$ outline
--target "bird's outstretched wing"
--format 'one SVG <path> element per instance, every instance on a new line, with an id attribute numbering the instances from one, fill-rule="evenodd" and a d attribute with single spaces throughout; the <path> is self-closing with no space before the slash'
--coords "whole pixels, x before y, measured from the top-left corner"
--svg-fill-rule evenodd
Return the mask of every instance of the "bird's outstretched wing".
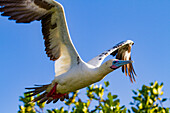
<path id="1" fill-rule="evenodd" d="M 97 56 L 88 62 L 90 64 L 94 66 L 99 67 L 102 63 L 105 58 L 109 55 L 116 56 L 116 59 L 123 60 L 131 60 L 131 48 L 134 43 L 133 41 L 129 40 L 125 41 L 119 43 L 112 48 L 108 50 Z M 122 72 L 125 72 L 126 76 L 128 75 L 130 78 L 130 79 L 132 83 L 134 79 L 135 82 L 135 77 L 133 77 L 137 75 L 136 74 L 133 67 L 132 63 L 128 63 L 130 64 L 127 64 L 123 66 L 122 67 Z"/>
<path id="2" fill-rule="evenodd" d="M 11 20 L 16 20 L 16 23 L 29 23 L 35 20 L 41 20 L 42 26 L 42 32 L 44 37 L 45 43 L 46 48 L 45 49 L 46 53 L 51 60 L 56 61 L 55 66 L 55 68 L 56 76 L 68 71 L 70 69 L 71 65 L 77 62 L 77 59 L 80 60 L 80 58 L 72 43 L 67 26 L 64 10 L 61 4 L 58 3 L 53 0 L 0 0 L 0 12 L 4 12 L 0 15 L 5 16 L 9 16 L 10 21 Z"/>

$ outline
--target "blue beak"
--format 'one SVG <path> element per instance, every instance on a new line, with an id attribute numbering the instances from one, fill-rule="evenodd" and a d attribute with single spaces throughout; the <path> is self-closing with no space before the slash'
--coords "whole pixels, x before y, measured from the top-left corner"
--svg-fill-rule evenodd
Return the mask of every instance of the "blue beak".
<path id="1" fill-rule="evenodd" d="M 127 61 L 122 60 L 118 60 L 118 62 L 116 64 L 117 68 L 118 67 L 122 66 L 126 64 L 133 63 L 133 61 L 131 60 L 125 60 Z"/>
<path id="2" fill-rule="evenodd" d="M 116 69 L 124 65 L 131 63 L 133 63 L 133 61 L 131 60 L 116 60 L 118 61 L 113 61 L 113 65 L 111 67 L 112 69 Z"/>

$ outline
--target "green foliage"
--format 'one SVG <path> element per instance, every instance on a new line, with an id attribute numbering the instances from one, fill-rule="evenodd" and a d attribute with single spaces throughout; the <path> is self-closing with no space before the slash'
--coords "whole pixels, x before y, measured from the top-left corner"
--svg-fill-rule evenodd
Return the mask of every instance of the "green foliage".
<path id="1" fill-rule="evenodd" d="M 36 113 L 36 110 L 34 109 L 35 103 L 31 103 L 29 102 L 33 100 L 33 97 L 29 97 L 25 98 L 26 97 L 20 97 L 20 101 L 24 102 L 24 106 L 21 106 L 20 104 L 19 109 L 21 109 L 17 112 L 20 113 Z M 26 96 L 25 94 L 24 96 Z"/>
<path id="2" fill-rule="evenodd" d="M 49 113 L 124 113 L 128 112 L 129 113 L 132 111 L 136 113 L 154 113 L 152 112 L 161 113 L 169 113 L 169 108 L 167 108 L 163 107 L 163 103 L 168 99 L 160 97 L 163 95 L 162 87 L 163 89 L 163 82 L 159 85 L 156 80 L 156 82 L 155 83 L 151 83 L 150 86 L 143 85 L 141 90 L 137 90 L 137 91 L 132 90 L 133 94 L 135 95 L 131 98 L 133 98 L 134 102 L 130 102 L 131 106 L 131 110 L 127 110 L 127 108 L 123 105 L 122 107 L 120 104 L 120 100 L 119 100 L 117 95 L 113 95 L 111 92 L 107 92 L 107 87 L 109 86 L 109 82 L 104 82 L 105 86 L 99 85 L 92 85 L 88 87 L 87 86 L 86 94 L 87 98 L 86 101 L 80 99 L 79 96 L 79 91 L 74 92 L 70 94 L 70 98 L 68 100 L 64 101 L 65 106 L 63 107 L 50 110 L 48 109 L 44 112 Z M 45 103 L 41 104 L 38 102 L 36 104 L 31 102 L 33 99 L 33 97 L 27 97 L 27 99 L 25 94 L 24 97 L 20 97 L 20 101 L 24 102 L 24 106 L 19 106 L 19 110 L 18 113 L 43 113 L 43 109 L 45 105 Z M 96 103 L 94 107 L 94 104 L 91 103 Z M 106 93 L 105 97 L 104 93 Z M 64 108 L 68 108 L 67 110 Z"/>
<path id="3" fill-rule="evenodd" d="M 156 80 L 155 83 L 150 83 L 150 86 L 143 85 L 141 90 L 137 90 L 137 92 L 133 90 L 132 92 L 133 92 L 135 96 L 131 97 L 134 99 L 134 102 L 129 103 L 134 106 L 130 108 L 134 111 L 132 112 L 137 112 L 152 113 L 156 112 L 157 113 L 169 113 L 169 108 L 167 108 L 163 107 L 163 102 L 164 102 L 168 99 L 164 98 L 161 98 L 161 96 L 162 96 L 164 92 L 162 91 L 163 85 L 163 83 L 161 83 L 160 86 Z"/>

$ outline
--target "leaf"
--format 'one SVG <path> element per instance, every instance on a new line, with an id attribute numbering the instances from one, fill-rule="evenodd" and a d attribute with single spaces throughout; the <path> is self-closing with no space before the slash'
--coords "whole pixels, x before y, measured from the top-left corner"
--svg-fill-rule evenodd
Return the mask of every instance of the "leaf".
<path id="1" fill-rule="evenodd" d="M 153 82 L 151 82 L 150 84 L 152 87 L 153 83 Z"/>
<path id="2" fill-rule="evenodd" d="M 166 110 L 166 113 L 169 113 L 169 108 L 164 109 Z"/>
<path id="3" fill-rule="evenodd" d="M 134 107 L 131 107 L 131 108 L 135 113 L 139 111 Z"/>
<path id="4" fill-rule="evenodd" d="M 112 98 L 115 99 L 119 96 L 116 95 L 113 95 Z"/>
<path id="5" fill-rule="evenodd" d="M 165 93 L 162 91 L 161 90 L 160 95 L 163 95 Z"/>
<path id="6" fill-rule="evenodd" d="M 167 98 L 163 98 L 162 101 L 163 102 L 167 100 Z"/>
<path id="7" fill-rule="evenodd" d="M 56 109 L 51 110 L 55 113 L 59 113 L 60 111 L 57 109 Z"/>
<path id="8" fill-rule="evenodd" d="M 105 81 L 104 83 L 107 88 L 110 84 L 108 81 Z"/>
<path id="9" fill-rule="evenodd" d="M 157 89 L 155 88 L 153 88 L 153 94 L 157 95 L 158 93 Z"/>
<path id="10" fill-rule="evenodd" d="M 137 94 L 137 92 L 133 90 L 132 91 L 136 96 Z"/>
<path id="11" fill-rule="evenodd" d="M 130 102 L 130 105 L 134 105 L 134 103 Z"/>
<path id="12" fill-rule="evenodd" d="M 88 105 L 86 106 L 89 106 L 91 102 L 89 99 L 86 104 Z"/>
<path id="13" fill-rule="evenodd" d="M 139 109 L 142 109 L 143 107 L 142 103 L 139 104 Z"/>
<path id="14" fill-rule="evenodd" d="M 131 113 L 129 109 L 128 108 L 128 113 Z"/>
<path id="15" fill-rule="evenodd" d="M 52 113 L 52 111 L 48 109 L 47 108 L 47 113 Z"/>
<path id="16" fill-rule="evenodd" d="M 118 99 L 114 101 L 114 105 L 115 105 L 119 104 L 120 100 Z"/>
<path id="17" fill-rule="evenodd" d="M 135 96 L 131 97 L 135 100 L 137 100 L 141 101 L 140 97 L 133 97 Z"/>
<path id="18" fill-rule="evenodd" d="M 120 109 L 126 108 L 125 107 L 125 105 L 123 105 Z"/>
<path id="19" fill-rule="evenodd" d="M 113 101 L 113 95 L 112 97 L 111 92 L 109 92 L 107 96 L 110 101 Z"/>

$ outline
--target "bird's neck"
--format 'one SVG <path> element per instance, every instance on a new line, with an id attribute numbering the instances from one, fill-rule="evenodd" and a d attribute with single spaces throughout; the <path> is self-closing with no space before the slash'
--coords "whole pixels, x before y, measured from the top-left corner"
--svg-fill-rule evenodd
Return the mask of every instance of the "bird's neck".
<path id="1" fill-rule="evenodd" d="M 109 65 L 108 66 L 108 62 L 105 62 L 105 63 L 100 66 L 101 67 L 97 67 L 93 69 L 92 68 L 91 75 L 92 76 L 96 79 L 96 82 L 101 80 L 102 79 L 108 74 L 113 71 L 115 70 L 111 69 Z"/>

